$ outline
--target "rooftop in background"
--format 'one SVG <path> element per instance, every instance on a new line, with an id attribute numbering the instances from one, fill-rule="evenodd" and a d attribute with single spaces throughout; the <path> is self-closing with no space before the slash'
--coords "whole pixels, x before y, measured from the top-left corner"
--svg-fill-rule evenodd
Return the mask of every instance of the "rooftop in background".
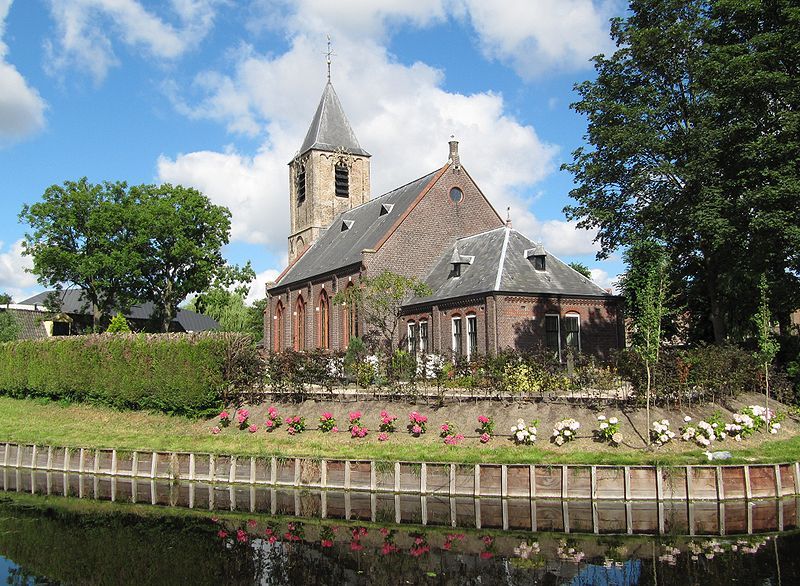
<path id="1" fill-rule="evenodd" d="M 48 296 L 57 295 L 60 301 L 60 312 L 75 315 L 87 315 L 91 313 L 90 303 L 85 299 L 83 290 L 77 289 L 72 289 L 59 292 L 46 291 L 33 296 L 13 306 L 14 308 L 21 309 L 26 306 L 32 309 L 44 311 L 48 311 Z M 178 324 L 183 331 L 190 332 L 200 332 L 219 329 L 219 323 L 207 316 L 179 308 L 176 317 L 172 320 L 172 324 Z M 154 305 L 150 302 L 132 306 L 124 316 L 128 319 L 139 321 L 147 321 L 152 316 Z"/>

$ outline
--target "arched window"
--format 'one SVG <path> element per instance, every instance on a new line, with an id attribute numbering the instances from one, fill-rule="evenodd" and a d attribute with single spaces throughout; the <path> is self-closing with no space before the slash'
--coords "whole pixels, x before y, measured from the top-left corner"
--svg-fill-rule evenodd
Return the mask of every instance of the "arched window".
<path id="1" fill-rule="evenodd" d="M 580 315 L 575 312 L 569 312 L 564 317 L 565 343 L 565 348 L 575 354 L 580 353 L 581 348 L 580 339 Z"/>
<path id="2" fill-rule="evenodd" d="M 295 179 L 296 185 L 296 189 L 297 203 L 300 204 L 304 202 L 306 197 L 306 173 L 305 164 L 298 164 L 296 171 L 296 175 Z"/>
<path id="3" fill-rule="evenodd" d="M 353 303 L 346 303 L 343 307 L 343 343 L 346 348 L 348 346 L 351 338 L 359 336 L 359 326 L 357 308 Z M 346 291 L 355 285 L 351 282 L 347 286 Z"/>
<path id="4" fill-rule="evenodd" d="M 457 314 L 452 317 L 452 351 L 454 355 L 461 355 L 463 351 L 463 329 L 462 319 L 460 315 Z"/>
<path id="5" fill-rule="evenodd" d="M 416 322 L 412 320 L 407 323 L 407 350 L 412 356 L 417 354 L 418 348 L 418 331 Z"/>
<path id="6" fill-rule="evenodd" d="M 346 164 L 342 162 L 335 165 L 335 195 L 338 197 L 349 197 L 349 170 Z"/>
<path id="7" fill-rule="evenodd" d="M 428 319 L 421 319 L 419 323 L 419 352 L 425 355 L 428 351 Z"/>
<path id="8" fill-rule="evenodd" d="M 477 318 L 476 314 L 472 313 L 466 316 L 467 328 L 467 360 L 471 359 L 477 352 L 478 347 Z"/>
<path id="9" fill-rule="evenodd" d="M 276 305 L 273 321 L 273 351 L 280 352 L 283 348 L 284 322 L 284 308 L 282 302 L 279 300 Z"/>
<path id="10" fill-rule="evenodd" d="M 306 326 L 305 322 L 306 318 L 306 306 L 304 301 L 302 295 L 298 295 L 295 313 L 295 350 L 305 350 L 305 342 Z"/>
<path id="11" fill-rule="evenodd" d="M 319 299 L 319 347 L 325 349 L 330 348 L 330 307 L 329 298 L 325 290 L 322 288 Z"/>

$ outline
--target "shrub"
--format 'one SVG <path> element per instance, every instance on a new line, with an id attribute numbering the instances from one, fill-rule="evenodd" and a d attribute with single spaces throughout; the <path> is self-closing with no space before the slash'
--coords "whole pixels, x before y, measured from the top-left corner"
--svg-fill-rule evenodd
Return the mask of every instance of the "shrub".
<path id="1" fill-rule="evenodd" d="M 580 423 L 570 417 L 557 422 L 554 427 L 552 436 L 553 442 L 560 446 L 567 442 L 574 440 L 576 437 L 576 432 L 580 427 Z"/>
<path id="2" fill-rule="evenodd" d="M 230 333 L 206 333 L 202 334 L 101 334 L 34 340 L 20 340 L 0 345 L 0 393 L 16 397 L 37 396 L 76 401 L 89 401 L 127 409 L 150 409 L 195 417 L 216 416 L 224 402 L 241 392 L 250 390 L 260 377 L 260 361 L 252 340 L 246 335 Z"/>
<path id="3" fill-rule="evenodd" d="M 511 427 L 512 438 L 515 443 L 519 445 L 528 445 L 534 443 L 537 438 L 537 430 L 538 420 L 534 420 L 528 426 L 523 419 L 518 419 L 516 425 Z"/>
<path id="4" fill-rule="evenodd" d="M 620 424 L 617 417 L 608 418 L 603 414 L 597 416 L 598 424 L 598 428 L 594 431 L 595 435 L 599 440 L 615 444 L 619 444 L 622 440 L 622 436 L 620 432 Z"/>
<path id="5" fill-rule="evenodd" d="M 121 313 L 117 313 L 111 320 L 107 329 L 105 333 L 130 333 L 131 331 L 126 319 Z"/>

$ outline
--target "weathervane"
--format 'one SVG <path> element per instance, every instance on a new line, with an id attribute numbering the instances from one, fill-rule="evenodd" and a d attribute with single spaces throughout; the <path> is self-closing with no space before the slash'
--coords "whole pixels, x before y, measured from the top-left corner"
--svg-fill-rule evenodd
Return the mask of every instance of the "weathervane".
<path id="1" fill-rule="evenodd" d="M 327 69 L 327 77 L 329 83 L 331 79 L 331 56 L 335 56 L 331 49 L 331 39 L 330 35 L 327 35 L 327 52 L 325 53 L 326 57 Z"/>

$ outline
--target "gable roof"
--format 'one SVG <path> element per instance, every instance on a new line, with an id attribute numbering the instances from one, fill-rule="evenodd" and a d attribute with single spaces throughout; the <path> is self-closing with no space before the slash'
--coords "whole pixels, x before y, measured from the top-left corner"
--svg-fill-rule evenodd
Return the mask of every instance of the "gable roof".
<path id="1" fill-rule="evenodd" d="M 433 292 L 430 296 L 413 298 L 405 305 L 413 305 L 460 297 L 496 292 L 555 295 L 566 295 L 600 297 L 614 297 L 607 292 L 532 241 L 515 230 L 508 227 L 502 227 L 458 240 L 442 254 L 425 280 Z M 537 271 L 528 257 L 532 250 L 545 255 L 546 271 Z M 471 263 L 461 265 L 461 277 L 451 277 L 452 265 L 456 254 L 461 258 L 474 257 Z"/>
<path id="2" fill-rule="evenodd" d="M 363 250 L 376 248 L 379 244 L 432 182 L 441 169 L 439 169 L 370 201 L 346 211 L 337 216 L 329 228 L 281 275 L 275 287 L 286 285 L 361 262 Z M 380 214 L 390 206 L 391 212 Z M 348 227 L 342 230 L 343 225 Z"/>
<path id="3" fill-rule="evenodd" d="M 178 308 L 176 317 L 172 321 L 177 323 L 187 332 L 199 332 L 218 329 L 219 325 L 217 321 L 207 316 L 192 311 Z M 56 294 L 61 301 L 61 312 L 69 314 L 87 315 L 90 313 L 89 302 L 84 297 L 84 291 L 80 289 L 69 289 Z M 125 318 L 145 321 L 150 319 L 153 312 L 154 306 L 152 301 L 132 306 L 129 312 L 125 314 Z M 42 310 L 46 310 L 49 295 L 57 293 L 54 291 L 45 291 L 20 302 L 18 305 L 41 306 Z"/>
<path id="4" fill-rule="evenodd" d="M 346 116 L 336 93 L 330 81 L 328 81 L 325 87 L 316 112 L 298 154 L 302 155 L 312 149 L 327 151 L 343 150 L 347 153 L 370 157 L 369 153 L 361 147 Z"/>

